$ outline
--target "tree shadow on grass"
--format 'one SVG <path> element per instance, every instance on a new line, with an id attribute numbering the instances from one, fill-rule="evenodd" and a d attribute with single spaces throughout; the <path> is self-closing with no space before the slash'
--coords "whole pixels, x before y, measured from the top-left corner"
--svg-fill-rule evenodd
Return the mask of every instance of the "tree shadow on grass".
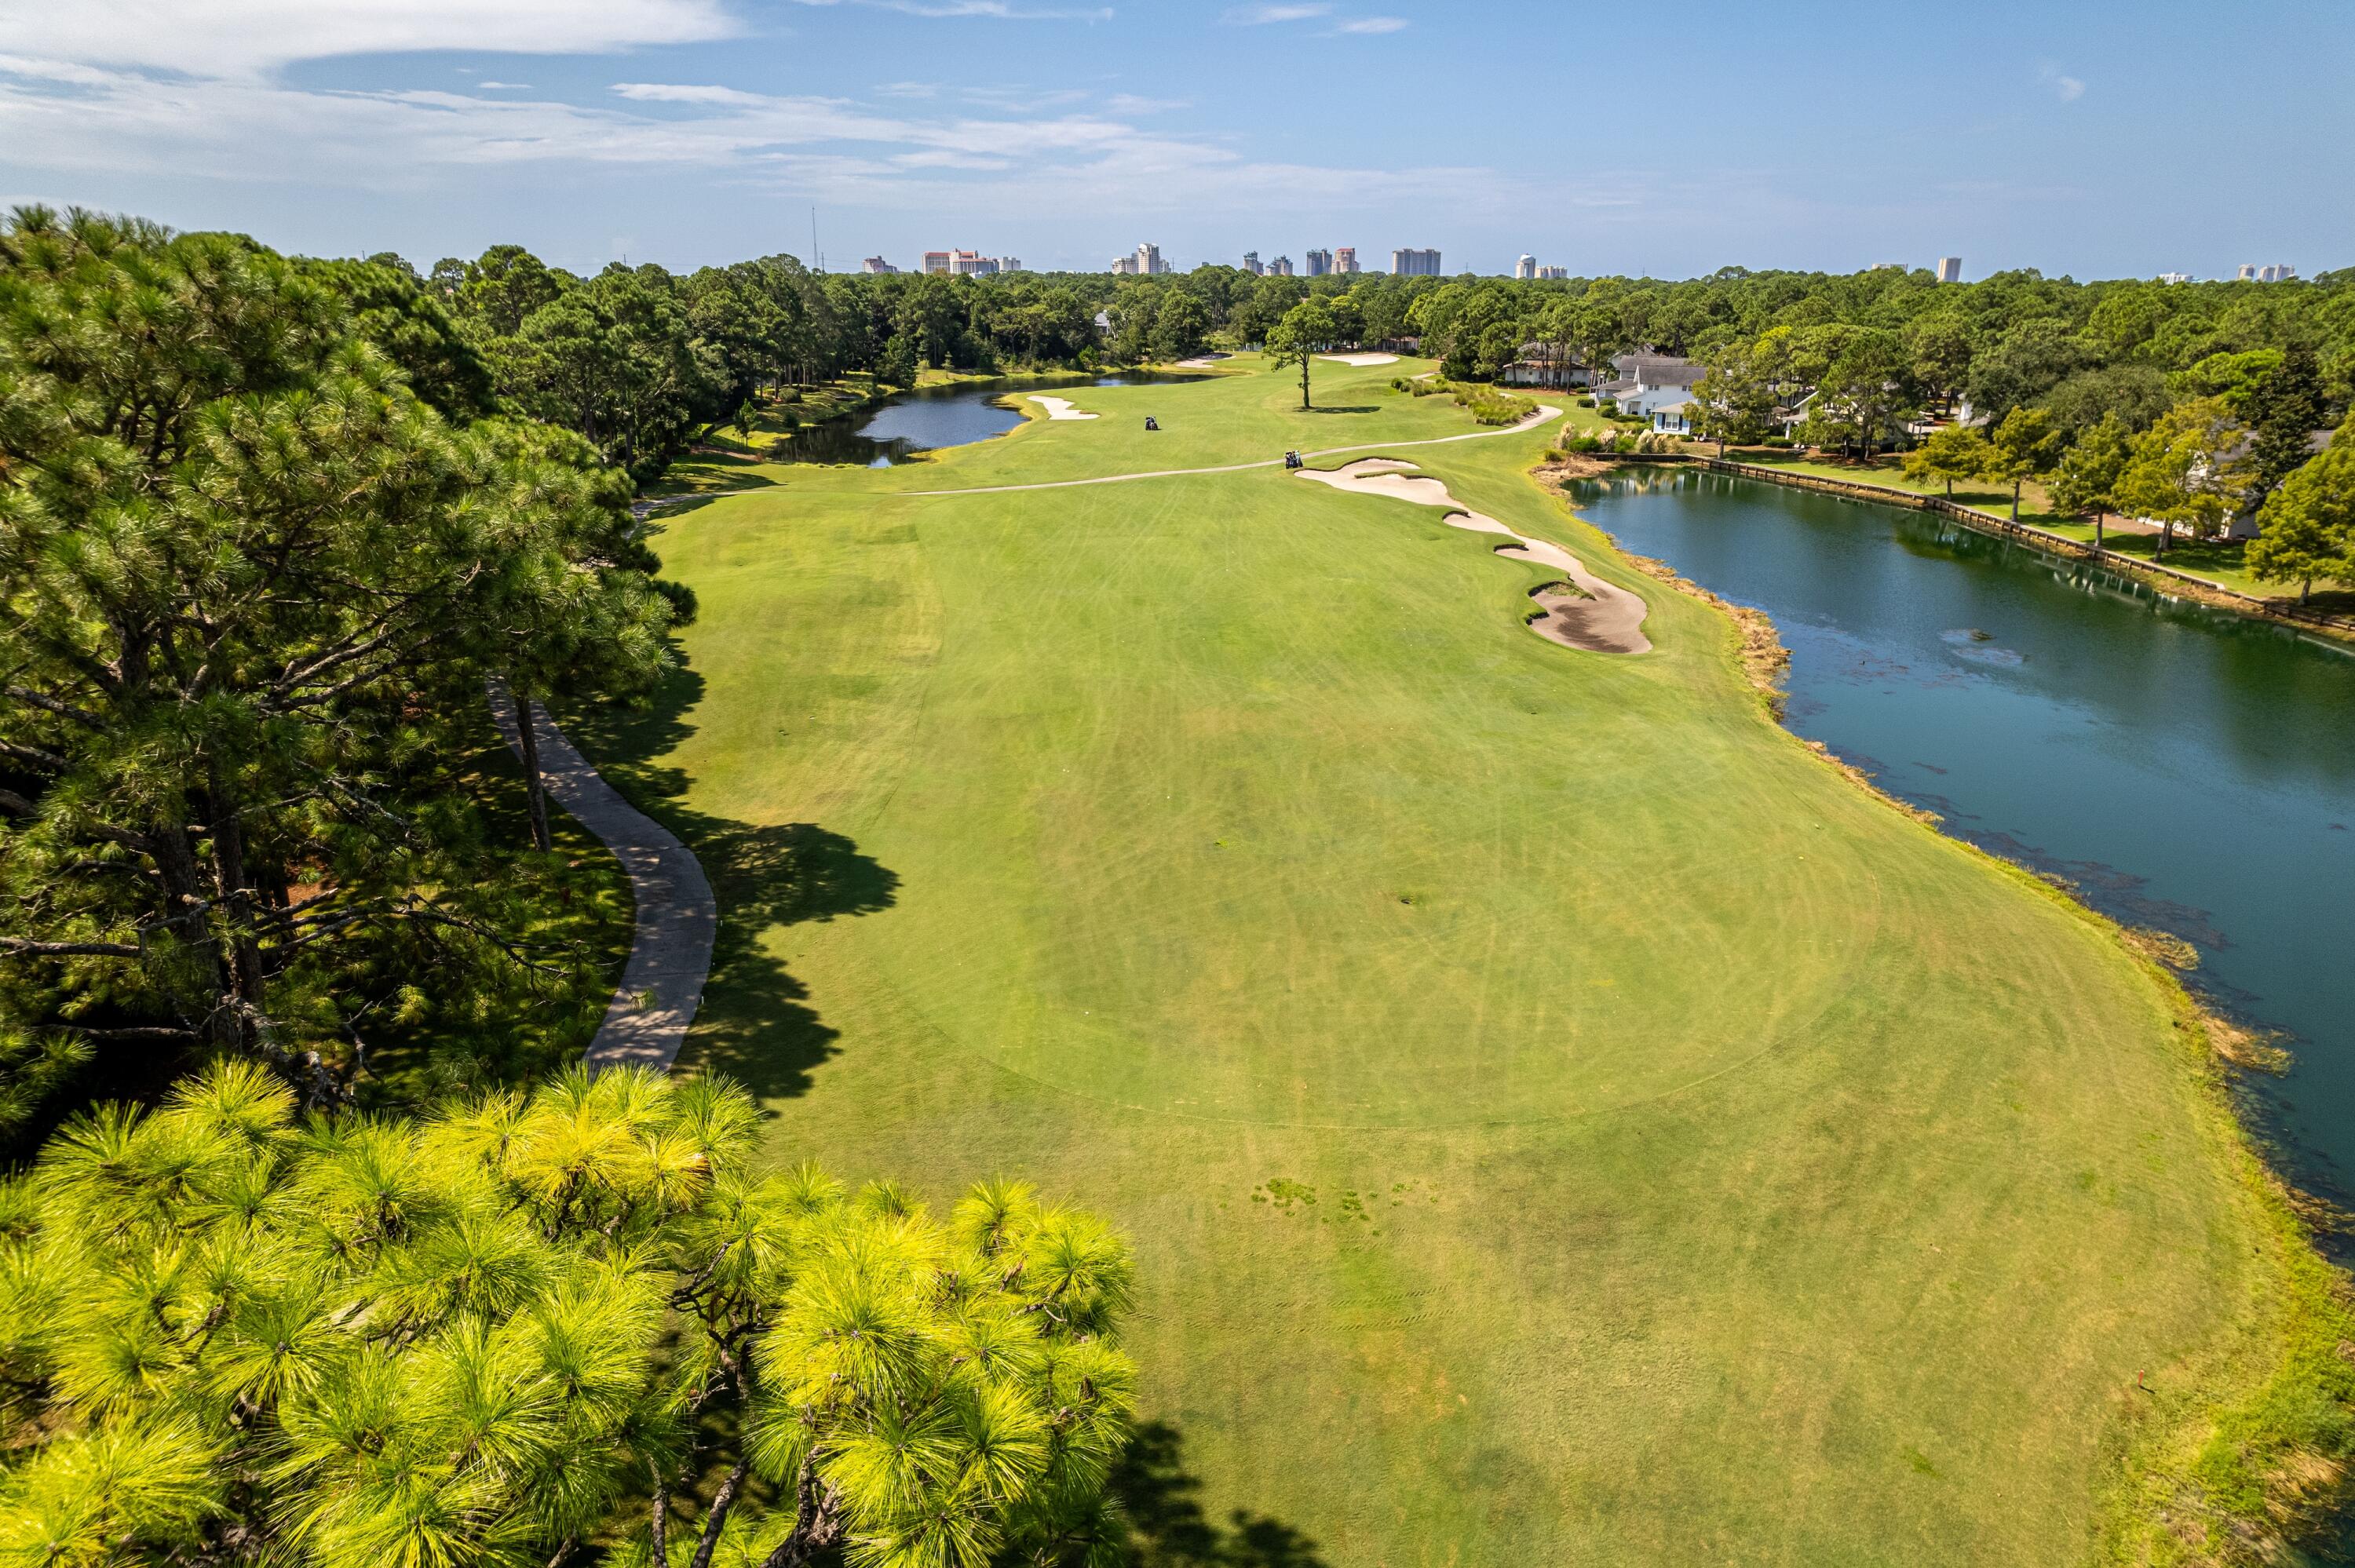
<path id="1" fill-rule="evenodd" d="M 658 762 L 695 731 L 687 717 L 704 694 L 704 678 L 683 665 L 662 683 L 644 707 L 586 702 L 563 704 L 559 717 L 567 735 L 631 802 L 671 829 L 694 851 L 712 885 L 719 916 L 709 980 L 690 1039 L 690 1052 L 701 1064 L 736 1079 L 762 1098 L 795 1097 L 810 1090 L 814 1070 L 836 1054 L 837 1032 L 822 1022 L 805 985 L 763 947 L 763 939 L 778 928 L 876 912 L 894 905 L 900 878 L 844 836 L 813 823 L 754 824 L 709 815 L 686 804 L 692 779 L 685 770 Z"/>
<path id="2" fill-rule="evenodd" d="M 1182 1433 L 1166 1422 L 1141 1423 L 1111 1479 L 1112 1490 L 1123 1507 L 1128 1525 L 1127 1559 L 1138 1568 L 1328 1568 L 1313 1540 L 1284 1522 L 1242 1510 L 1233 1510 L 1223 1526 L 1209 1519 L 1197 1498 L 1202 1482 L 1184 1466 Z"/>
<path id="3" fill-rule="evenodd" d="M 1335 406 L 1330 405 L 1317 405 L 1302 412 L 1322 415 L 1348 415 L 1371 413 L 1380 411 L 1376 405 Z"/>

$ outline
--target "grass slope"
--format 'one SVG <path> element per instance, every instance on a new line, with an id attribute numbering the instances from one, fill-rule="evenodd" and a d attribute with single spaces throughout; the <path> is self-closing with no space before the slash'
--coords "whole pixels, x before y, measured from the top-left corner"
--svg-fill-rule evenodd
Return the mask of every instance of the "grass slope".
<path id="1" fill-rule="evenodd" d="M 1003 495 L 916 499 L 912 489 L 1057 479 L 1469 431 L 1460 409 L 1387 391 L 1391 371 L 1318 366 L 1322 414 L 1274 376 L 1074 394 L 1104 419 L 1047 424 L 895 471 L 775 470 L 777 484 L 676 516 L 660 549 L 702 601 L 684 676 L 655 715 L 582 720 L 616 779 L 693 839 L 718 883 L 728 927 L 691 1058 L 741 1075 L 773 1100 L 778 1155 L 911 1178 L 936 1200 L 1001 1171 L 1111 1213 L 1136 1239 L 1146 1285 L 1135 1343 L 1157 1431 L 1142 1515 L 1172 1562 L 1201 1559 L 1172 1519 L 1229 1520 L 1248 1562 L 1410 1564 L 1672 1562 L 2053 1563 L 2088 1550 L 2141 1398 L 2185 1400 L 2262 1311 L 2267 1280 L 2250 1187 L 2165 994 L 2092 919 L 1864 796 L 1762 718 L 1716 612 L 1633 574 L 1524 477 L 1546 430 L 1412 451 L 1469 504 L 1567 545 L 1652 601 L 1650 656 L 1576 654 L 1520 626 L 1538 572 L 1418 507 L 1302 484 L 1277 470 Z"/>

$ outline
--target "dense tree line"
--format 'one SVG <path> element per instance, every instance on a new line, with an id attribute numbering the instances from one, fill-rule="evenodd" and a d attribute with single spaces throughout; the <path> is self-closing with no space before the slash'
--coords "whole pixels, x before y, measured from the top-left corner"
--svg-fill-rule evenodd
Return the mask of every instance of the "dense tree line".
<path id="1" fill-rule="evenodd" d="M 573 683 L 626 694 L 659 673 L 686 597 L 657 581 L 622 476 L 566 429 L 496 413 L 496 378 L 446 311 L 410 281 L 380 265 L 292 261 L 233 236 L 169 234 L 136 222 L 34 209 L 0 227 L 0 1133 L 35 1115 L 46 1095 L 100 1054 L 102 1075 L 195 1051 L 229 1050 L 275 1062 L 319 1101 L 340 1098 L 384 1031 L 419 1028 L 498 1054 L 521 1017 L 594 975 L 584 956 L 529 937 L 556 869 L 486 830 L 483 797 L 465 779 L 486 737 L 485 681 L 503 676 L 528 697 Z"/>
<path id="2" fill-rule="evenodd" d="M 1151 279 L 1081 274 L 818 276 L 787 255 L 677 276 L 653 266 L 613 266 L 587 280 L 549 268 L 518 248 L 502 245 L 473 262 L 440 261 L 425 279 L 489 367 L 508 406 L 581 432 L 617 462 L 644 473 L 675 453 L 698 427 L 722 421 L 767 384 L 860 372 L 905 387 L 922 366 L 983 371 L 1183 359 L 1210 347 L 1265 344 L 1292 311 L 1312 302 L 1332 344 L 1419 344 L 1455 380 L 1491 380 L 1524 358 L 1595 366 L 1634 348 L 1704 360 L 1719 371 L 1709 412 L 1714 428 L 1738 440 L 1764 431 L 1775 409 L 1811 389 L 1818 393 L 1810 440 L 1851 448 L 1885 443 L 1915 414 L 1969 407 L 1995 425 L 2022 405 L 2048 408 L 2067 445 L 2110 416 L 2136 433 L 2189 397 L 2243 395 L 2294 346 L 2310 352 L 2325 407 L 2343 410 L 2355 386 L 2355 271 L 2301 284 L 2079 282 L 2017 270 L 1970 284 L 1939 284 L 1924 270 L 1881 270 L 1846 275 L 1724 270 L 1700 280 L 1264 277 L 1218 265 Z"/>

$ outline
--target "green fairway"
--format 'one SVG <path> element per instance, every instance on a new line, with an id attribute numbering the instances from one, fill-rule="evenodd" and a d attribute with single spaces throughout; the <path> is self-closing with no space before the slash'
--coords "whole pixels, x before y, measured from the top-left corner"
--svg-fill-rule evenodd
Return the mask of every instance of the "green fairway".
<path id="1" fill-rule="evenodd" d="M 1558 574 L 1504 559 L 1433 509 L 1303 483 L 1279 468 L 995 494 L 921 496 L 1473 434 L 1463 409 L 1387 385 L 1429 366 L 1315 366 L 1319 412 L 1249 359 L 1210 382 L 1060 391 L 1100 419 L 1049 421 L 898 470 L 761 468 L 769 484 L 675 514 L 656 548 L 702 607 L 657 713 L 576 715 L 578 736 L 618 783 L 695 844 L 721 897 L 725 931 L 688 1061 L 739 1075 L 770 1102 L 776 1157 L 910 1179 L 937 1203 L 976 1177 L 1013 1172 L 1110 1214 L 1135 1239 L 1143 1289 L 1133 1343 L 1166 1464 L 1147 1505 L 1257 1535 L 1265 1564 L 2052 1563 L 2082 1558 L 2123 1485 L 2122 1453 L 2257 1358 L 2277 1263 L 2226 1121 L 2161 988 L 2091 916 L 1866 796 L 1769 722 L 1736 668 L 1721 614 L 1631 570 L 1526 474 L 1559 426 L 1399 450 L 1475 508 L 1566 547 L 1650 603 L 1648 654 L 1579 653 L 1526 630 L 1527 591 Z"/>

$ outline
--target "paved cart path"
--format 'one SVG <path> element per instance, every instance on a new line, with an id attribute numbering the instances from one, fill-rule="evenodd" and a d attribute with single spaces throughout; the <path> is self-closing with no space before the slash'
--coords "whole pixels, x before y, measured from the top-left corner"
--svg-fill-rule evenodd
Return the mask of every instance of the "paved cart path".
<path id="1" fill-rule="evenodd" d="M 630 1065 L 669 1070 L 696 1015 L 709 972 L 717 923 L 716 900 L 698 859 L 673 833 L 630 805 L 576 749 L 542 709 L 535 708 L 535 736 L 548 794 L 613 851 L 629 877 L 635 905 L 634 938 L 622 981 L 584 1059 L 592 1070 Z M 513 705 L 503 684 L 494 683 L 488 694 L 493 715 L 511 748 L 521 751 Z"/>

